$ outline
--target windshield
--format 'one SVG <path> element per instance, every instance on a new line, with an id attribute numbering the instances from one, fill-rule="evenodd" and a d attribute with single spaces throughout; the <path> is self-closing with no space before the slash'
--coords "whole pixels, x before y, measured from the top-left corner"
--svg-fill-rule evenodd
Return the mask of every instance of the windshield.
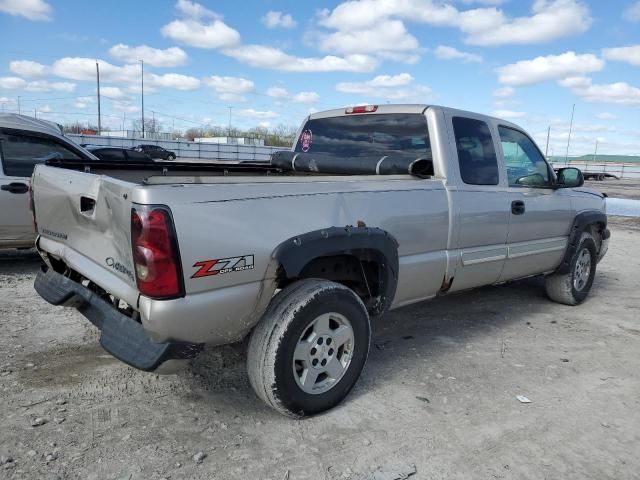
<path id="1" fill-rule="evenodd" d="M 342 116 L 309 120 L 302 130 L 295 148 L 296 152 L 323 154 L 339 157 L 381 157 L 387 155 L 410 155 L 416 158 L 431 158 L 431 150 L 427 128 L 426 118 L 420 114 L 366 114 L 362 115 Z"/>

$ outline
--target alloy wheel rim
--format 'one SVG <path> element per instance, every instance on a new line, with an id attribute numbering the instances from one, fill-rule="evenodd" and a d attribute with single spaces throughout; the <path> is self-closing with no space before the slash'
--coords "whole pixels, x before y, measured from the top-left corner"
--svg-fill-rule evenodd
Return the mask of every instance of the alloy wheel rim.
<path id="1" fill-rule="evenodd" d="M 331 312 L 320 315 L 312 321 L 299 338 L 293 356 L 293 372 L 296 382 L 303 392 L 310 394 L 320 394 L 326 392 L 336 385 L 347 371 L 352 360 L 355 342 L 353 329 L 350 322 L 344 315 L 335 312 Z"/>
<path id="2" fill-rule="evenodd" d="M 580 291 L 585 287 L 589 279 L 591 272 L 591 256 L 589 251 L 587 248 L 583 248 L 580 252 L 577 259 L 574 270 L 574 277 L 573 282 L 575 290 Z"/>

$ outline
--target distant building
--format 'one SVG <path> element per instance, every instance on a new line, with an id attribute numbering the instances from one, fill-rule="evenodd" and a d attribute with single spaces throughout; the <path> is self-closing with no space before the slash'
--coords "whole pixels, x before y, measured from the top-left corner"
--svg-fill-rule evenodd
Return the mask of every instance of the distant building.
<path id="1" fill-rule="evenodd" d="M 200 137 L 194 138 L 194 142 L 199 143 L 206 143 L 225 144 L 236 145 L 259 146 L 264 146 L 265 144 L 264 139 L 260 138 L 236 137 L 228 137 Z"/>

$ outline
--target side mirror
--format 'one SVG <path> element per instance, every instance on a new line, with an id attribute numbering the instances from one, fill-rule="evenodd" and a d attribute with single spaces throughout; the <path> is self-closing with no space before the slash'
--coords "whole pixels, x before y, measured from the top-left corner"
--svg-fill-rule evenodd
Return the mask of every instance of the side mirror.
<path id="1" fill-rule="evenodd" d="M 575 168 L 571 167 L 561 168 L 557 171 L 557 181 L 556 186 L 559 188 L 573 188 L 582 186 L 584 183 L 584 178 L 582 173 L 580 169 Z"/>

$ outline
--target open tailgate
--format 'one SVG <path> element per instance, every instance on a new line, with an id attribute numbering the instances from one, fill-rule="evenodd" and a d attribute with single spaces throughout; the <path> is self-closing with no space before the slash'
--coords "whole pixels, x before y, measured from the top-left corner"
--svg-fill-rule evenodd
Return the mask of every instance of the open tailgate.
<path id="1" fill-rule="evenodd" d="M 135 280 L 131 244 L 131 206 L 132 190 L 137 185 L 104 175 L 99 175 L 43 165 L 37 165 L 32 180 L 35 217 L 38 234 L 38 248 L 63 261 L 68 266 L 115 296 L 132 305 L 137 305 L 138 293 Z"/>

